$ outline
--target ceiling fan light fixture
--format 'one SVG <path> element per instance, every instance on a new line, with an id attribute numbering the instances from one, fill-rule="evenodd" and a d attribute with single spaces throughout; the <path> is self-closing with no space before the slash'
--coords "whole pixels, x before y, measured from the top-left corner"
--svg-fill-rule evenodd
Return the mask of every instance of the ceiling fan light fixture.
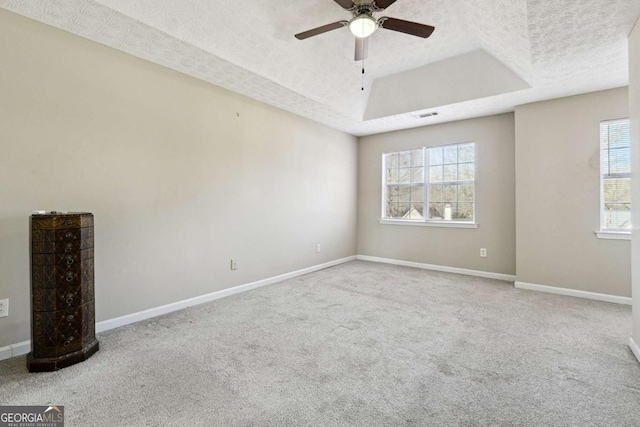
<path id="1" fill-rule="evenodd" d="M 367 14 L 362 14 L 353 18 L 349 23 L 349 29 L 351 33 L 355 36 L 359 38 L 364 38 L 368 37 L 374 33 L 378 26 L 377 22 L 378 21 L 371 16 Z"/>

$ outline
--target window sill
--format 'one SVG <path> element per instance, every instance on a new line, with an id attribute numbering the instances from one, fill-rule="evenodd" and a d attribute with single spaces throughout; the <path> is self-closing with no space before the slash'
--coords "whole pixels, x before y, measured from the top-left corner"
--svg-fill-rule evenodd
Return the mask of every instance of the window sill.
<path id="1" fill-rule="evenodd" d="M 384 225 L 392 225 L 413 226 L 432 227 L 455 228 L 477 229 L 479 224 L 472 222 L 458 222 L 430 221 L 428 222 L 422 221 L 400 220 L 386 219 L 381 219 L 379 222 Z"/>
<path id="2" fill-rule="evenodd" d="M 629 232 L 602 231 L 595 231 L 596 236 L 600 239 L 621 240 L 631 240 L 631 233 Z"/>

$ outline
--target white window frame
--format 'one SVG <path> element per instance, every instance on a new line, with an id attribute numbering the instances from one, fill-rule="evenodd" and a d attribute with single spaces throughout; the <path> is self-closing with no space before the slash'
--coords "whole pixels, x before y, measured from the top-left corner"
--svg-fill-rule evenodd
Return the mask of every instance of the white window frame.
<path id="1" fill-rule="evenodd" d="M 604 192 L 605 175 L 602 169 L 603 163 L 602 155 L 604 135 L 604 126 L 619 123 L 626 123 L 630 125 L 629 118 L 623 118 L 621 119 L 608 120 L 600 122 L 599 149 L 599 168 L 600 190 L 600 202 L 599 206 L 600 214 L 600 225 L 599 230 L 595 232 L 596 236 L 601 239 L 618 240 L 631 240 L 631 230 L 617 229 L 610 229 L 605 227 L 605 214 L 604 209 L 605 207 Z M 631 178 L 631 172 L 622 174 L 618 177 Z"/>
<path id="2" fill-rule="evenodd" d="M 381 184 L 382 182 L 381 215 L 380 224 L 387 225 L 417 226 L 428 227 L 463 228 L 474 229 L 478 227 L 476 212 L 477 198 L 477 150 L 475 141 L 467 141 L 454 143 L 424 147 L 410 148 L 391 151 L 382 153 L 382 163 Z M 429 163 L 428 150 L 432 148 L 437 148 L 464 145 L 467 144 L 473 144 L 474 154 L 474 174 L 473 185 L 474 189 L 473 210 L 473 221 L 449 220 L 435 220 L 429 219 L 429 200 L 428 196 L 429 184 Z M 386 180 L 386 155 L 406 151 L 423 150 L 424 186 L 424 199 L 423 203 L 426 215 L 424 219 L 420 220 L 416 220 L 386 217 L 387 194 L 388 186 Z M 458 183 L 465 181 L 454 181 Z"/>

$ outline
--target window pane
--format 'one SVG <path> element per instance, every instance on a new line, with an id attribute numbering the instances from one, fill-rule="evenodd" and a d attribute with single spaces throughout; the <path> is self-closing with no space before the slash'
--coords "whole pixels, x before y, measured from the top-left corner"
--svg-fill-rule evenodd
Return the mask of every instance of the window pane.
<path id="1" fill-rule="evenodd" d="M 436 220 L 443 220 L 444 204 L 440 203 L 429 203 L 429 219 Z"/>
<path id="2" fill-rule="evenodd" d="M 389 184 L 394 184 L 398 182 L 398 169 L 396 168 L 392 168 L 394 169 L 387 168 L 386 173 L 386 183 Z"/>
<path id="3" fill-rule="evenodd" d="M 437 147 L 435 148 L 429 148 L 429 165 L 432 166 L 437 165 L 441 165 L 443 162 L 443 148 L 441 147 Z"/>
<path id="4" fill-rule="evenodd" d="M 457 181 L 457 165 L 453 164 L 455 165 L 445 165 L 444 168 L 444 174 L 443 179 L 446 183 L 447 182 Z"/>
<path id="5" fill-rule="evenodd" d="M 411 208 L 410 203 L 398 203 L 398 206 L 396 215 L 401 218 L 405 216 L 409 212 L 410 208 Z"/>
<path id="6" fill-rule="evenodd" d="M 417 203 L 421 206 L 421 211 L 423 210 L 422 205 L 424 201 L 424 187 L 422 186 L 412 186 L 411 191 L 411 200 L 413 203 L 415 208 Z"/>
<path id="7" fill-rule="evenodd" d="M 456 218 L 455 217 L 456 207 L 456 203 L 445 203 L 444 206 L 444 219 L 445 221 L 449 221 Z"/>
<path id="8" fill-rule="evenodd" d="M 424 219 L 423 214 L 423 205 L 421 204 L 419 205 L 411 205 L 410 209 L 404 216 L 405 219 L 417 220 L 421 220 Z"/>
<path id="9" fill-rule="evenodd" d="M 452 145 L 454 146 L 447 146 L 443 147 L 444 152 L 443 163 L 446 164 L 453 164 L 457 163 L 458 155 L 457 157 L 458 151 L 458 149 L 456 145 Z"/>
<path id="10" fill-rule="evenodd" d="M 474 200 L 474 185 L 459 185 L 458 190 L 458 200 L 461 202 L 473 202 Z"/>
<path id="11" fill-rule="evenodd" d="M 409 211 L 410 203 L 411 187 L 407 187 L 389 186 L 387 190 L 386 218 L 401 218 Z"/>
<path id="12" fill-rule="evenodd" d="M 433 167 L 429 167 L 429 182 L 434 183 L 443 181 L 443 167 L 441 166 L 437 166 Z"/>
<path id="13" fill-rule="evenodd" d="M 443 186 L 441 185 L 429 185 L 428 191 L 429 191 L 428 197 L 429 201 L 430 202 L 437 203 L 442 202 L 443 190 Z"/>
<path id="14" fill-rule="evenodd" d="M 630 173 L 630 166 L 631 162 L 630 157 L 630 148 L 615 148 L 617 149 L 603 150 L 603 174 L 607 175 L 611 174 Z"/>
<path id="15" fill-rule="evenodd" d="M 394 213 L 396 208 L 396 204 L 391 203 L 387 203 L 386 207 L 386 211 L 385 218 L 392 218 L 394 217 Z"/>
<path id="16" fill-rule="evenodd" d="M 399 153 L 399 167 L 402 168 L 410 167 L 411 165 L 411 151 L 403 151 Z"/>
<path id="17" fill-rule="evenodd" d="M 471 163 L 475 161 L 474 157 L 474 144 L 462 144 L 458 146 L 458 162 L 463 163 Z"/>
<path id="18" fill-rule="evenodd" d="M 473 220 L 473 203 L 458 203 L 456 212 L 454 215 L 454 219 L 468 221 Z"/>
<path id="19" fill-rule="evenodd" d="M 459 173 L 458 180 L 463 181 L 473 181 L 474 179 L 474 168 L 475 170 L 474 164 L 470 164 L 469 163 L 465 164 L 460 164 L 458 169 Z"/>
<path id="20" fill-rule="evenodd" d="M 424 183 L 424 168 L 422 167 L 418 167 L 416 168 L 412 168 L 411 171 L 411 182 L 414 183 Z"/>
<path id="21" fill-rule="evenodd" d="M 623 121 L 606 123 L 602 124 L 602 138 L 603 136 L 602 145 L 603 149 L 611 148 L 626 147 L 630 146 L 630 128 L 628 119 Z"/>
<path id="22" fill-rule="evenodd" d="M 605 203 L 625 202 L 630 204 L 631 200 L 631 178 L 622 178 L 616 179 L 608 178 L 604 180 L 603 186 Z"/>
<path id="23" fill-rule="evenodd" d="M 388 186 L 387 189 L 387 201 L 393 203 L 399 202 L 398 201 L 399 191 L 399 187 L 395 186 Z"/>
<path id="24" fill-rule="evenodd" d="M 399 191 L 398 192 L 398 201 L 401 202 L 407 202 L 407 203 L 411 201 L 411 187 L 400 187 Z"/>
<path id="25" fill-rule="evenodd" d="M 443 188 L 443 200 L 445 203 L 448 202 L 457 202 L 457 185 L 453 184 L 449 185 L 444 185 Z"/>
<path id="26" fill-rule="evenodd" d="M 398 153 L 390 153 L 385 155 L 385 163 L 387 168 L 397 168 L 398 166 Z"/>
<path id="27" fill-rule="evenodd" d="M 415 167 L 420 166 L 424 166 L 424 154 L 422 149 L 418 150 L 413 150 L 412 153 L 412 166 Z"/>
<path id="28" fill-rule="evenodd" d="M 387 218 L 401 218 L 408 214 L 413 219 L 418 219 L 423 214 L 424 192 L 424 184 L 417 186 L 387 186 L 387 200 L 385 214 Z M 411 212 L 412 207 L 416 212 Z"/>
<path id="29" fill-rule="evenodd" d="M 607 229 L 621 229 L 626 230 L 631 229 L 631 204 L 605 204 L 604 209 L 604 227 Z"/>
<path id="30" fill-rule="evenodd" d="M 411 169 L 409 168 L 402 168 L 400 169 L 399 170 L 399 178 L 398 182 L 401 184 L 409 184 L 411 181 Z"/>
<path id="31" fill-rule="evenodd" d="M 395 186 L 387 186 L 386 197 L 387 197 L 386 202 L 385 217 L 390 218 L 395 217 L 395 213 L 397 210 L 397 206 L 399 190 L 399 187 Z"/>

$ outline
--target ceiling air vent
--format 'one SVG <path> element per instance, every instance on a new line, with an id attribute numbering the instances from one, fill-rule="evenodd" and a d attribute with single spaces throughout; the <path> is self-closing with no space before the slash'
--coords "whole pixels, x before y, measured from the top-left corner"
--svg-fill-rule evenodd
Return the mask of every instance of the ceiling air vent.
<path id="1" fill-rule="evenodd" d="M 418 115 L 416 118 L 427 118 L 437 116 L 439 115 L 439 113 L 434 111 L 435 112 L 431 112 Z"/>

